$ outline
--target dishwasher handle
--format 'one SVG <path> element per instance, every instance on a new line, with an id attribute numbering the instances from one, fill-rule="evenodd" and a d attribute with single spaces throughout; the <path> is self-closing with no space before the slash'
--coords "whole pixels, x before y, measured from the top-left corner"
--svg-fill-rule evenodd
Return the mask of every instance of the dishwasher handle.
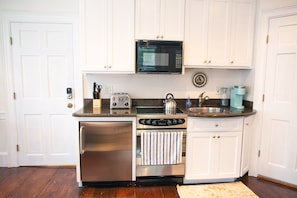
<path id="1" fill-rule="evenodd" d="M 80 127 L 79 136 L 79 144 L 80 142 L 79 146 L 80 148 L 79 147 L 80 153 L 80 154 L 84 154 L 85 150 L 84 149 L 84 127 L 82 126 Z"/>

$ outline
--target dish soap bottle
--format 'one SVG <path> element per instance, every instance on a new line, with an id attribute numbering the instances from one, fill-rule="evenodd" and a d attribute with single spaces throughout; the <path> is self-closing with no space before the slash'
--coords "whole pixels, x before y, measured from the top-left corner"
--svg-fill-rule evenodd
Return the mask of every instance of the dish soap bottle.
<path id="1" fill-rule="evenodd" d="M 191 103 L 190 97 L 188 97 L 185 103 L 186 108 L 190 108 L 192 104 L 192 101 Z"/>

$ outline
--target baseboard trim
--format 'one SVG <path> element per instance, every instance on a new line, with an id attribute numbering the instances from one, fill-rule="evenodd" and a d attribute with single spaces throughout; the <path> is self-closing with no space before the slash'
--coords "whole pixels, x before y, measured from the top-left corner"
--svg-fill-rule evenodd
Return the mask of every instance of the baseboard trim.
<path id="1" fill-rule="evenodd" d="M 265 176 L 259 175 L 258 174 L 257 178 L 263 180 L 278 184 L 289 188 L 297 189 L 297 185 L 292 184 L 285 182 L 270 178 Z"/>

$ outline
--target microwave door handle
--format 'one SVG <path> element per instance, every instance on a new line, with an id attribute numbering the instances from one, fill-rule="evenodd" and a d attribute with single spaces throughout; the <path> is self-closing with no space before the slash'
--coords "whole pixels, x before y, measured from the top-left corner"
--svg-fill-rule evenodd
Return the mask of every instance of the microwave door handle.
<path id="1" fill-rule="evenodd" d="M 84 154 L 84 128 L 82 125 L 80 128 L 79 137 L 79 141 L 80 145 L 79 143 L 80 148 L 79 151 L 80 149 L 80 154 Z"/>

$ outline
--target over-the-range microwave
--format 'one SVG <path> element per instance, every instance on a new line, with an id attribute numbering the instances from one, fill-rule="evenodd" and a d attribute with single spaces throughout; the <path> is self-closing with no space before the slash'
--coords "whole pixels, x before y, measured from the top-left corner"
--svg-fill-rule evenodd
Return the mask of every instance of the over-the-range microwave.
<path id="1" fill-rule="evenodd" d="M 183 58 L 183 42 L 179 41 L 167 41 L 145 40 L 137 40 L 136 43 L 136 69 L 137 73 L 151 73 L 178 74 L 182 74 Z"/>

